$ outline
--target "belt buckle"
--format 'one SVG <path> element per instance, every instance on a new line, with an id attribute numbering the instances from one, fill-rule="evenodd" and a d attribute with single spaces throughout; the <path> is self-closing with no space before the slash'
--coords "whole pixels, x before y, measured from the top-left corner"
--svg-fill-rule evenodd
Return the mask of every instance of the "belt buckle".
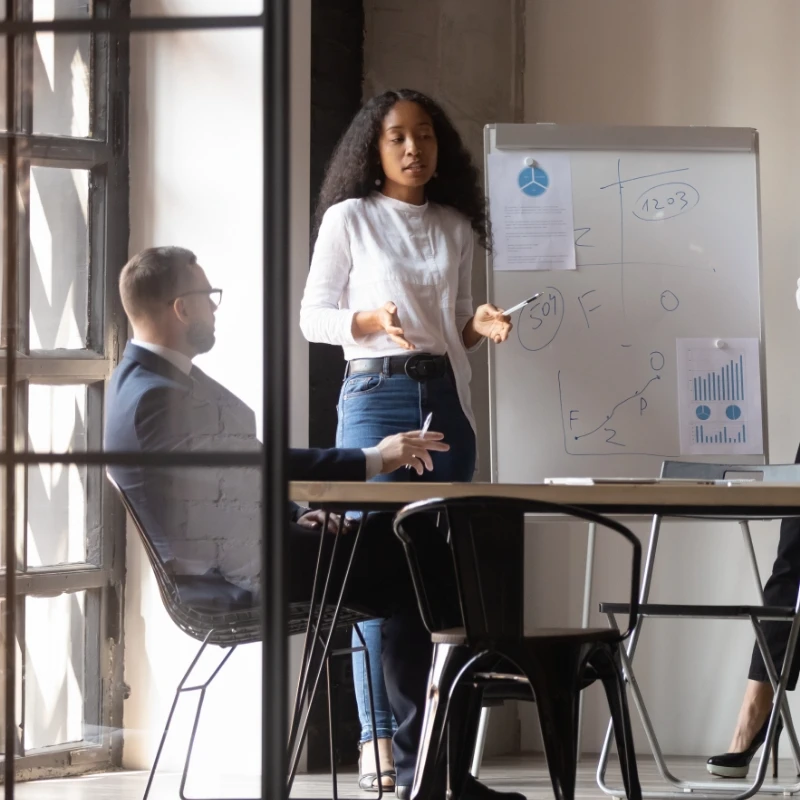
<path id="1" fill-rule="evenodd" d="M 433 378 L 440 377 L 440 373 L 439 366 L 434 356 L 423 354 L 417 354 L 409 357 L 404 364 L 404 371 L 408 377 L 418 382 L 423 383 Z"/>

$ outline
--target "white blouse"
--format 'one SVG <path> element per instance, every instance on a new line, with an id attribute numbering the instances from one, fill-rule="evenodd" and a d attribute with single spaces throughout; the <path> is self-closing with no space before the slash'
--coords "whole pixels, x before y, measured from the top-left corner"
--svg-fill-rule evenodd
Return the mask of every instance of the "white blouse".
<path id="1" fill-rule="evenodd" d="M 308 341 L 342 345 L 346 360 L 408 354 L 383 332 L 355 338 L 352 332 L 353 318 L 356 312 L 376 309 L 390 301 L 395 302 L 405 337 L 420 352 L 449 355 L 463 411 L 475 429 L 469 390 L 471 371 L 461 333 L 473 314 L 471 290 L 473 235 L 469 219 L 450 207 L 430 203 L 414 205 L 374 192 L 367 198 L 347 200 L 329 208 L 323 218 L 315 247 L 300 312 L 300 326 Z"/>

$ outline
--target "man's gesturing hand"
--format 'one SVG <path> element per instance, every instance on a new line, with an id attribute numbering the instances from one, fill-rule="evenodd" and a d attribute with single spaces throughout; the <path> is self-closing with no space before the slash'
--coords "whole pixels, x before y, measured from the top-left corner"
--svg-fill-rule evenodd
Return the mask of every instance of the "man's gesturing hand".
<path id="1" fill-rule="evenodd" d="M 451 448 L 441 440 L 445 437 L 441 433 L 428 431 L 422 439 L 421 430 L 393 435 L 384 439 L 378 445 L 383 461 L 382 473 L 389 473 L 405 465 L 410 465 L 420 475 L 426 470 L 432 470 L 433 466 L 430 451 L 445 452 Z"/>

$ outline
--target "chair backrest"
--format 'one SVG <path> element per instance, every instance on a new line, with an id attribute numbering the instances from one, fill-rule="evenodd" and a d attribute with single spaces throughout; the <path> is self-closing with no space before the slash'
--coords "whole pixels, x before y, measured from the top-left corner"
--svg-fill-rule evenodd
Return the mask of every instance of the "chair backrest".
<path id="1" fill-rule="evenodd" d="M 142 524 L 141 519 L 123 491 L 109 473 L 106 478 L 115 490 L 138 532 L 157 582 L 162 601 L 168 613 L 177 626 L 187 634 L 200 641 L 208 639 L 209 643 L 225 645 L 245 643 L 261 639 L 260 609 L 255 607 L 255 601 L 252 595 L 227 581 L 220 575 L 186 576 L 175 575 L 165 566 Z"/>
<path id="2" fill-rule="evenodd" d="M 740 478 L 747 479 L 750 472 L 755 480 L 780 483 L 784 482 L 795 483 L 800 483 L 800 464 L 776 464 L 770 465 L 705 463 L 673 460 L 666 460 L 662 463 L 661 478 L 680 478 L 692 480 L 724 480 L 728 478 Z"/>
<path id="3" fill-rule="evenodd" d="M 195 639 L 224 646 L 259 641 L 261 637 L 261 610 L 250 593 L 230 583 L 220 574 L 197 576 L 176 576 L 165 566 L 155 546 L 146 532 L 139 516 L 123 491 L 109 473 L 106 478 L 115 490 L 138 532 L 157 582 L 162 601 L 169 615 L 179 628 Z M 343 606 L 339 608 L 329 604 L 323 610 L 320 621 L 321 630 L 327 630 L 335 620 L 337 627 L 348 626 L 374 618 L 375 614 L 363 609 Z M 290 635 L 306 633 L 312 603 L 290 603 L 287 631 Z M 318 604 L 314 609 L 315 619 L 320 616 Z"/>
<path id="4" fill-rule="evenodd" d="M 424 624 L 432 632 L 436 629 L 437 619 L 429 597 L 436 589 L 426 577 L 417 555 L 414 534 L 414 521 L 437 514 L 449 544 L 455 572 L 459 604 L 466 633 L 471 640 L 522 636 L 522 598 L 514 594 L 515 588 L 523 585 L 523 561 L 521 557 L 525 514 L 563 515 L 608 528 L 624 537 L 632 547 L 629 621 L 626 631 L 620 635 L 620 640 L 629 636 L 637 623 L 641 557 L 640 541 L 628 528 L 617 521 L 580 508 L 551 503 L 505 498 L 468 498 L 427 500 L 412 504 L 401 510 L 395 518 L 395 531 L 405 550 Z M 514 557 L 510 564 L 507 555 L 510 551 Z"/>

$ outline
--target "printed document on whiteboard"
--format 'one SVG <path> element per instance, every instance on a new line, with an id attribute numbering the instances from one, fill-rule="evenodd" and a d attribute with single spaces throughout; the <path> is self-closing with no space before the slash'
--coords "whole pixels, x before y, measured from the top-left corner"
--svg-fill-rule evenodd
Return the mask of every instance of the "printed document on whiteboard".
<path id="1" fill-rule="evenodd" d="M 489 203 L 494 247 L 493 266 L 496 271 L 560 270 L 576 269 L 574 236 L 571 167 L 569 155 L 561 153 L 541 153 L 515 150 L 493 153 L 488 156 Z"/>
<path id="2" fill-rule="evenodd" d="M 763 454 L 763 440 L 761 390 L 759 358 L 759 340 L 755 338 L 681 338 L 676 340 L 679 396 L 680 446 L 681 455 Z"/>

